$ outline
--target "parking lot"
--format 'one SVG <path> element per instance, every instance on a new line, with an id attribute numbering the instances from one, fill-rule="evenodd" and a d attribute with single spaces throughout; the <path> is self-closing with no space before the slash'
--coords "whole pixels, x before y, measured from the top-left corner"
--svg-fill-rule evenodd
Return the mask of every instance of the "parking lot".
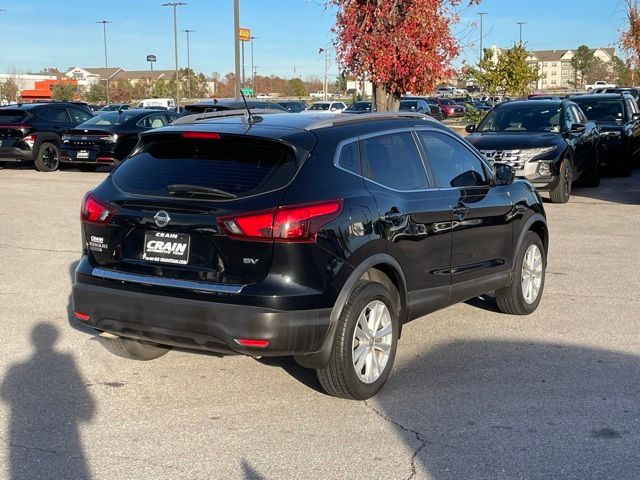
<path id="1" fill-rule="evenodd" d="M 498 314 L 490 301 L 479 299 L 450 308 L 406 325 L 392 376 L 379 395 L 365 403 L 335 399 L 320 392 L 314 374 L 287 360 L 258 360 L 247 357 L 222 357 L 175 350 L 155 361 L 135 363 L 110 354 L 70 316 L 69 295 L 73 272 L 80 255 L 79 205 L 83 194 L 105 176 L 106 172 L 84 173 L 68 169 L 48 174 L 17 166 L 0 170 L 0 329 L 2 333 L 0 404 L 0 469 L 3 478 L 134 478 L 138 479 L 281 478 L 471 478 L 639 478 L 640 413 L 637 400 L 640 389 L 640 296 L 640 171 L 629 178 L 604 178 L 598 189 L 576 189 L 568 205 L 546 203 L 551 235 L 546 289 L 540 308 L 528 318 Z M 9 472 L 11 457 L 23 470 Z"/>

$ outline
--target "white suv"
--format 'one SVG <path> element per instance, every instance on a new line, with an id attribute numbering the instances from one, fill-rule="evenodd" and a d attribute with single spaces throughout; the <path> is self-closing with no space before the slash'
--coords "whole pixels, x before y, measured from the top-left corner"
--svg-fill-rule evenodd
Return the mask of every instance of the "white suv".
<path id="1" fill-rule="evenodd" d="M 339 102 L 332 102 L 326 101 L 328 102 L 316 102 L 311 105 L 308 110 L 316 112 L 335 113 L 341 113 L 346 107 L 345 103 Z"/>

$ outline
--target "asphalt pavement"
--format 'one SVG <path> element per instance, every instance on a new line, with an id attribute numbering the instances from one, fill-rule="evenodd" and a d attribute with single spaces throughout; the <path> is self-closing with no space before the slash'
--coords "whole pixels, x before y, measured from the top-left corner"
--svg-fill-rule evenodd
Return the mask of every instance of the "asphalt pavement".
<path id="1" fill-rule="evenodd" d="M 392 376 L 380 395 L 366 402 L 338 400 L 321 393 L 314 375 L 287 359 L 257 360 L 246 357 L 228 357 L 174 350 L 157 360 L 146 362 L 127 361 L 109 353 L 98 339 L 69 318 L 71 276 L 80 255 L 79 205 L 83 194 L 107 174 L 68 170 L 44 174 L 25 167 L 0 169 L 0 478 L 11 479 L 320 479 L 535 479 L 539 478 L 612 479 L 640 479 L 640 211 L 640 171 L 631 178 L 605 178 L 599 189 L 577 189 L 569 205 L 546 204 L 551 238 L 546 288 L 540 308 L 528 318 L 499 314 L 489 300 L 476 299 L 409 323 L 404 330 Z"/>

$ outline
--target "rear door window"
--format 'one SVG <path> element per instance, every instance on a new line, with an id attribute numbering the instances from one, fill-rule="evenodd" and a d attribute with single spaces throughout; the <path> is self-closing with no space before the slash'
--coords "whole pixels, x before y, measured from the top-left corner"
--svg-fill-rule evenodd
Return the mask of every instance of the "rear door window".
<path id="1" fill-rule="evenodd" d="M 268 192 L 285 186 L 292 180 L 297 171 L 297 163 L 293 151 L 288 147 L 269 140 L 250 138 L 242 136 L 227 136 L 220 140 L 183 139 L 177 134 L 159 135 L 157 140 L 147 139 L 141 150 L 121 164 L 112 174 L 115 185 L 129 193 L 167 197 L 219 199 L 215 195 L 180 193 L 170 193 L 169 185 L 185 185 L 219 190 L 237 197 L 243 197 Z"/>
<path id="2" fill-rule="evenodd" d="M 26 112 L 21 110 L 0 109 L 0 124 L 10 124 L 19 123 L 23 121 L 26 116 Z"/>
<path id="3" fill-rule="evenodd" d="M 45 109 L 37 114 L 44 119 L 54 123 L 70 123 L 71 120 L 65 108 L 56 107 Z"/>

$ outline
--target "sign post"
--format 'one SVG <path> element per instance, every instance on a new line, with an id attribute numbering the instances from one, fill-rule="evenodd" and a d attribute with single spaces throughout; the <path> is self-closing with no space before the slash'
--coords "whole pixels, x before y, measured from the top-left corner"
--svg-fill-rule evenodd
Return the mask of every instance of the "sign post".
<path id="1" fill-rule="evenodd" d="M 244 47 L 245 43 L 251 40 L 251 30 L 247 28 L 238 28 L 238 39 L 241 43 L 242 48 L 241 49 L 241 57 L 242 73 L 241 80 L 243 87 L 245 84 L 245 62 Z"/>
<path id="2" fill-rule="evenodd" d="M 156 61 L 156 55 L 150 54 L 146 57 L 147 62 L 149 62 L 151 71 L 153 71 L 153 63 L 157 62 Z"/>

